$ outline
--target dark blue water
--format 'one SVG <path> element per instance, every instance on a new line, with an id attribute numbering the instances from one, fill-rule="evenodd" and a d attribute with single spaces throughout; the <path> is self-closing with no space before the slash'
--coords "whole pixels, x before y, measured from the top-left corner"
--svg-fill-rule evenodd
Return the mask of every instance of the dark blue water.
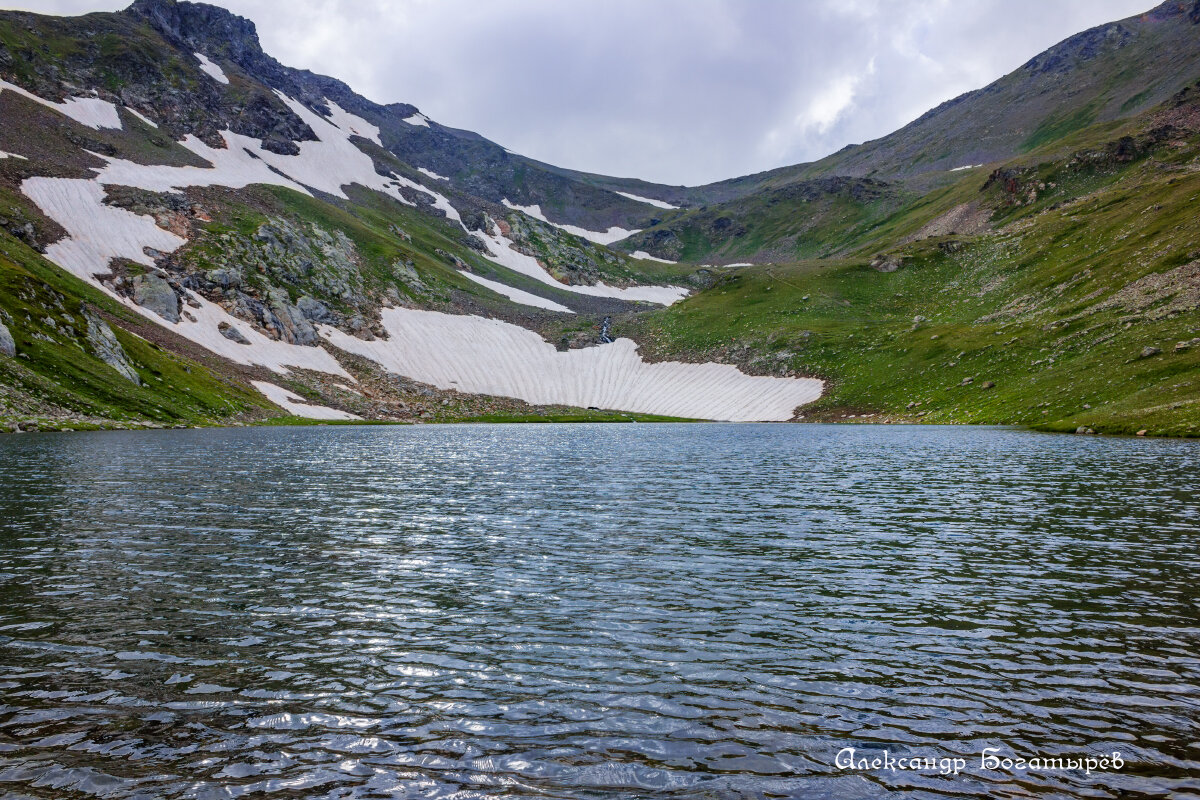
<path id="1" fill-rule="evenodd" d="M 582 425 L 313 428 L 0 436 L 0 796 L 7 798 L 446 797 L 613 798 L 1200 796 L 1200 443 L 1057 436 L 989 429 L 768 425 Z M 984 747 L 1004 756 L 1080 758 L 1121 753 L 1121 769 L 982 769 Z M 836 766 L 845 747 L 864 757 L 964 758 L 960 773 Z"/>

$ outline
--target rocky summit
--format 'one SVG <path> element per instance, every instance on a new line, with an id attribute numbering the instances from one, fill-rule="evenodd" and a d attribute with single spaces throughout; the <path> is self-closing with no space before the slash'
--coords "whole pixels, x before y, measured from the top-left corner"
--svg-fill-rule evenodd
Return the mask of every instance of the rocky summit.
<path id="1" fill-rule="evenodd" d="M 692 188 L 560 169 L 514 153 L 476 133 L 450 128 L 406 103 L 379 105 L 338 80 L 285 66 L 263 50 L 254 24 L 217 6 L 171 0 L 138 0 L 123 11 L 66 18 L 0 11 L 0 424 L 5 430 L 239 424 L 286 420 L 425 422 L 473 419 L 652 419 L 1021 424 L 1049 430 L 1184 436 L 1200 435 L 1200 223 L 1193 214 L 1200 176 L 1200 3 L 1178 1 L 1074 35 L 991 84 L 942 104 L 894 133 L 811 162 Z"/>

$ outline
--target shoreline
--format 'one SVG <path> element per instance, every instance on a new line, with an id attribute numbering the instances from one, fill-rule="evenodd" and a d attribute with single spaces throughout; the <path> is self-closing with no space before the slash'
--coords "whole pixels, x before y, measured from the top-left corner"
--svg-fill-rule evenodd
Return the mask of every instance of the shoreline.
<path id="1" fill-rule="evenodd" d="M 499 415 L 495 418 L 470 418 L 411 421 L 373 420 L 312 420 L 300 417 L 276 417 L 247 423 L 169 424 L 150 422 L 115 423 L 111 422 L 75 422 L 68 426 L 37 420 L 0 421 L 0 435 L 12 435 L 46 433 L 119 432 L 280 427 L 386 427 L 441 426 L 473 424 L 492 425 L 656 424 L 785 425 L 873 426 L 882 427 L 956 427 L 1005 428 L 1045 434 L 1110 438 L 1172 440 L 1186 441 L 1199 440 L 1200 436 L 1168 434 L 1148 430 L 1144 433 L 1107 432 L 1100 430 L 1085 432 L 1014 423 L 961 423 L 957 422 L 790 420 L 785 422 L 771 421 L 735 421 L 665 418 L 621 412 L 612 412 L 608 416 L 589 413 L 541 415 Z"/>

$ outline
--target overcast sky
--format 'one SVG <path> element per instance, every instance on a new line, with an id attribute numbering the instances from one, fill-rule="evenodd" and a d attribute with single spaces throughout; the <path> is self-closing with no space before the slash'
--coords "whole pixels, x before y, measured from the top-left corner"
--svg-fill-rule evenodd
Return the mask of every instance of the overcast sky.
<path id="1" fill-rule="evenodd" d="M 559 166 L 670 183 L 697 184 L 818 158 L 849 144 L 883 136 L 945 100 L 994 80 L 1061 39 L 1091 26 L 1146 11 L 1155 0 L 515 0 L 289 0 L 283 13 L 279 0 L 217 0 L 219 4 L 255 21 L 266 50 L 284 63 L 339 77 L 372 100 L 409 102 L 440 123 L 476 131 L 515 151 Z M 22 8 L 46 13 L 75 14 L 124 7 L 124 0 L 0 0 L 0 8 Z"/>

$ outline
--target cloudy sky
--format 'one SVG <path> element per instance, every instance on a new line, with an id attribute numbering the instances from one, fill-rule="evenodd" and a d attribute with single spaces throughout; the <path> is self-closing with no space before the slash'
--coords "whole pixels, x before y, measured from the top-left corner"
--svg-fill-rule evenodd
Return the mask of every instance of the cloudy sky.
<path id="1" fill-rule="evenodd" d="M 290 0 L 283 14 L 277 0 L 215 0 L 256 22 L 265 48 L 284 63 L 339 77 L 376 102 L 407 101 L 441 123 L 477 131 L 513 150 L 560 166 L 669 183 L 697 184 L 818 158 L 847 145 L 884 135 L 945 100 L 994 80 L 1058 41 L 1084 28 L 1148 10 L 1155 0 L 633 0 Z M 0 7 L 65 14 L 121 8 L 127 0 L 0 0 Z"/>

